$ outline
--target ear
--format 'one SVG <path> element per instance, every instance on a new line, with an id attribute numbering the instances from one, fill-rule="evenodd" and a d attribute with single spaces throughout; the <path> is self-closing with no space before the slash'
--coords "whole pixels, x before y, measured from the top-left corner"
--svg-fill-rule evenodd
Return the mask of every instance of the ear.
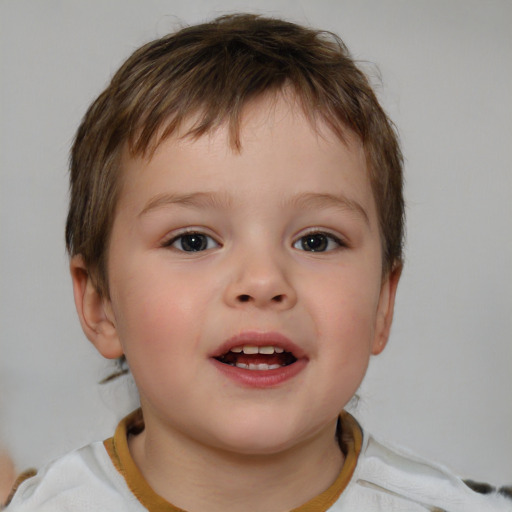
<path id="1" fill-rule="evenodd" d="M 394 267 L 382 281 L 377 314 L 375 335 L 372 348 L 372 355 L 378 355 L 383 351 L 387 344 L 390 333 L 393 318 L 396 293 L 403 266 L 401 264 Z"/>
<path id="2" fill-rule="evenodd" d="M 118 337 L 115 320 L 110 301 L 102 296 L 97 289 L 81 255 L 75 255 L 70 262 L 70 271 L 72 279 L 75 304 L 82 328 L 87 337 L 105 358 L 113 359 L 121 357 L 123 353 L 122 346 Z"/>

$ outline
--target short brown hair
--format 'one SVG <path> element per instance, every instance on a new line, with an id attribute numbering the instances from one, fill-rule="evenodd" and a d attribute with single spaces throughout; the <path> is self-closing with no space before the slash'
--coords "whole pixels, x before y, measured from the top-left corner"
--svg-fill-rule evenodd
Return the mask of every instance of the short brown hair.
<path id="1" fill-rule="evenodd" d="M 402 192 L 402 156 L 394 127 L 381 107 L 364 73 L 358 69 L 343 42 L 335 34 L 315 30 L 282 20 L 247 14 L 220 16 L 211 22 L 185 28 L 141 47 L 123 64 L 106 89 L 89 108 L 78 130 L 71 153 L 70 202 L 66 228 L 66 244 L 70 255 L 80 254 L 94 279 L 99 292 L 108 296 L 107 251 L 121 182 L 120 155 L 126 146 L 133 156 L 146 154 L 154 149 L 162 139 L 176 133 L 185 120 L 195 119 L 185 136 L 198 137 L 228 122 L 232 146 L 240 149 L 239 127 L 242 110 L 248 101 L 267 93 L 275 93 L 290 87 L 310 121 L 322 120 L 343 140 L 343 131 L 352 130 L 363 142 L 373 192 L 377 206 L 383 247 L 383 268 L 385 273 L 402 262 L 404 207 Z"/>

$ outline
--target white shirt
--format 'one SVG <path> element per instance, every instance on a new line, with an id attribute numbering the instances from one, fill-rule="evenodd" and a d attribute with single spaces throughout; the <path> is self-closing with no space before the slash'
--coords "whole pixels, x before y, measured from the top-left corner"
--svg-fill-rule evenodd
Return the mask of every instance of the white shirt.
<path id="1" fill-rule="evenodd" d="M 344 439 L 339 442 L 349 446 L 344 466 L 337 480 L 331 487 L 313 500 L 297 508 L 292 512 L 383 512 L 512 512 L 512 501 L 498 494 L 486 495 L 474 492 L 459 479 L 444 468 L 387 446 L 366 433 L 362 433 L 354 419 L 345 412 L 340 417 Z M 136 467 L 128 452 L 127 431 L 137 412 L 121 422 L 114 437 L 104 443 L 97 442 L 75 451 L 49 464 L 36 475 L 21 484 L 6 511 L 11 512 L 147 512 L 176 512 L 181 511 L 154 493 Z"/>

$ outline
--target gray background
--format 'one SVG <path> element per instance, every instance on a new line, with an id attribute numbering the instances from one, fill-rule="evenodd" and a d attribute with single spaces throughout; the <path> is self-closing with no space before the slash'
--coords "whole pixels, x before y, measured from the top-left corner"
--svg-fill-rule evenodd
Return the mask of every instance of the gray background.
<path id="1" fill-rule="evenodd" d="M 120 64 L 140 44 L 175 29 L 179 22 L 192 23 L 238 9 L 277 15 L 338 32 L 375 80 L 379 96 L 400 130 L 406 159 L 408 211 L 407 263 L 400 288 L 392 340 L 384 353 L 372 361 L 356 414 L 363 424 L 384 438 L 444 463 L 462 475 L 499 483 L 512 482 L 512 342 L 512 179 L 510 149 L 512 141 L 512 69 L 512 2 L 471 0 L 365 1 L 211 1 L 118 0 L 114 1 L 1 0 L 0 11 L 0 436 L 21 468 L 39 464 L 83 443 L 109 436 L 116 422 L 136 403 L 133 386 L 125 379 L 106 387 L 96 384 L 110 370 L 82 335 L 74 310 L 63 240 L 67 195 L 67 162 L 69 146 L 82 114 Z"/>

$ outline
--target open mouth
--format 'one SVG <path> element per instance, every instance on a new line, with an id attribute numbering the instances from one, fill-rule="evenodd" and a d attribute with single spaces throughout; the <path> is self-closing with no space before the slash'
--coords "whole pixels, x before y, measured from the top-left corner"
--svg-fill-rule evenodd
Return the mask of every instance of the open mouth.
<path id="1" fill-rule="evenodd" d="M 225 353 L 214 358 L 224 364 L 247 370 L 254 370 L 265 371 L 278 369 L 292 364 L 298 360 L 292 353 L 285 350 L 282 347 L 269 345 L 267 346 L 242 345 L 233 347 Z"/>

